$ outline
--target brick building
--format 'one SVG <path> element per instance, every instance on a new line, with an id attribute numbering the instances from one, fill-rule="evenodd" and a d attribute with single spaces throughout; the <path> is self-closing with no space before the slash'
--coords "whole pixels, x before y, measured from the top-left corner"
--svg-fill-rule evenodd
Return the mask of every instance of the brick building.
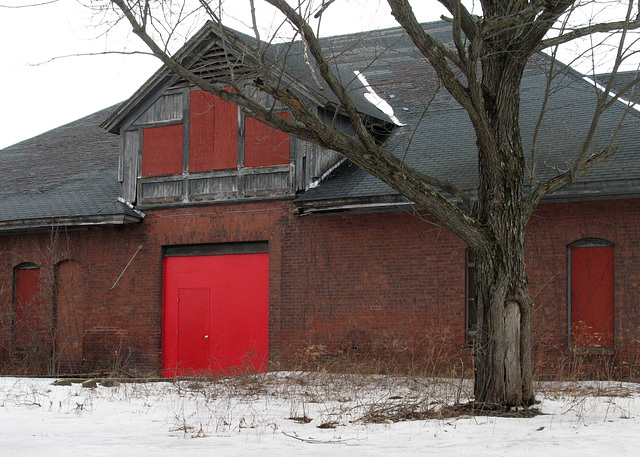
<path id="1" fill-rule="evenodd" d="M 162 69 L 126 102 L 0 151 L 2 183 L 0 194 L 0 371 L 55 373 L 121 369 L 131 373 L 172 375 L 234 367 L 266 368 L 291 365 L 309 348 L 327 358 L 340 355 L 397 357 L 412 360 L 444 353 L 451 364 L 466 362 L 474 332 L 473 255 L 464 243 L 408 200 L 332 152 L 266 127 L 238 108 L 186 83 L 181 78 Z M 581 353 L 615 362 L 619 368 L 634 366 L 640 337 L 638 246 L 640 241 L 640 176 L 638 115 L 620 102 L 603 116 L 594 149 L 607 144 L 625 114 L 629 124 L 617 134 L 618 153 L 573 185 L 542 202 L 527 226 L 527 258 L 531 292 L 535 303 L 534 330 L 541 371 L 558 369 L 555 364 Z M 326 43 L 361 112 L 389 148 L 421 171 L 443 177 L 471 193 L 477 182 L 475 139 L 465 112 L 438 89 L 432 69 L 415 53 L 399 28 L 327 39 Z M 563 77 L 550 98 L 535 150 L 539 176 L 553 176 L 579 147 L 590 120 L 592 84 L 565 67 Z M 235 48 L 206 25 L 177 55 L 210 81 L 223 87 L 225 67 L 254 78 Z M 292 86 L 321 117 L 331 118 L 348 131 L 349 122 L 331 97 L 315 89 L 298 44 L 285 53 Z M 533 148 L 534 128 L 544 97 L 549 58 L 540 55 L 525 72 L 522 88 L 522 130 L 527 147 Z M 450 31 L 441 22 L 424 25 L 432 35 L 446 41 Z M 373 91 L 393 107 L 393 116 L 368 102 Z M 255 100 L 288 118 L 286 110 L 258 93 Z M 283 49 L 274 44 L 266 55 L 278 63 Z"/>

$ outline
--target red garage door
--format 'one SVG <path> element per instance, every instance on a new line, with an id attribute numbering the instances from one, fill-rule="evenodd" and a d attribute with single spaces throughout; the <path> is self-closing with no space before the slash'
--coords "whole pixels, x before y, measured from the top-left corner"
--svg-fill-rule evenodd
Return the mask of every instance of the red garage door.
<path id="1" fill-rule="evenodd" d="M 267 253 L 228 254 L 175 256 L 165 257 L 164 266 L 163 374 L 168 377 L 219 372 L 234 372 L 238 370 L 265 370 L 267 365 L 268 347 L 269 260 Z"/>

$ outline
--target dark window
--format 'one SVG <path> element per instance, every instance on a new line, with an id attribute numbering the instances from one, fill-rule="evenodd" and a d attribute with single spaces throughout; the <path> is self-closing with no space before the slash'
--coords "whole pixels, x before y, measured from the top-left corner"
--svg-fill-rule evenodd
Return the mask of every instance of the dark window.
<path id="1" fill-rule="evenodd" d="M 571 244 L 568 248 L 568 291 L 569 319 L 568 328 L 570 345 L 577 347 L 614 347 L 614 248 L 611 242 L 599 239 L 585 239 Z"/>
<path id="2" fill-rule="evenodd" d="M 467 343 L 471 344 L 476 336 L 477 326 L 477 295 L 475 281 L 475 274 L 476 270 L 475 255 L 472 249 L 468 248 L 466 251 L 466 333 Z"/>

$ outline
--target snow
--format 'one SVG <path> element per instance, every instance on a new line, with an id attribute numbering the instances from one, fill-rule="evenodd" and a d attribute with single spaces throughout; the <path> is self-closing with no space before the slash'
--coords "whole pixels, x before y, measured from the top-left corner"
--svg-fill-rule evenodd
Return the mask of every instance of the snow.
<path id="1" fill-rule="evenodd" d="M 359 80 L 363 86 L 367 91 L 364 95 L 365 99 L 378 108 L 382 112 L 388 116 L 397 126 L 404 126 L 405 124 L 401 123 L 399 119 L 395 115 L 393 107 L 385 100 L 381 98 L 369 84 L 364 74 L 358 71 L 354 71 L 354 73 Z"/>
<path id="2" fill-rule="evenodd" d="M 0 377 L 0 449 L 3 456 L 174 456 L 178 455 L 245 456 L 257 455 L 274 456 L 460 456 L 634 456 L 638 455 L 637 433 L 640 428 L 640 387 L 629 383 L 543 384 L 538 392 L 542 414 L 532 418 L 518 418 L 471 416 L 374 424 L 359 420 L 365 411 L 405 401 L 465 400 L 469 381 L 422 381 L 418 384 L 382 377 L 355 378 L 347 375 L 308 375 L 297 372 L 282 372 L 240 378 L 199 381 L 124 383 L 114 387 L 83 388 L 78 382 L 68 386 L 52 386 L 53 379 Z M 305 416 L 312 419 L 309 423 L 298 423 L 290 418 Z M 337 422 L 336 428 L 318 428 L 319 424 Z"/>

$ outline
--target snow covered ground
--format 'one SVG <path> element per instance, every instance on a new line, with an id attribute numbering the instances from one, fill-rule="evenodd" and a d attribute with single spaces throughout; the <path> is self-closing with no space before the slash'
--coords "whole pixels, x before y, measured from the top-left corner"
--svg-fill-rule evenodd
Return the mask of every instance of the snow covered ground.
<path id="1" fill-rule="evenodd" d="M 464 401 L 468 394 L 469 382 L 457 380 L 415 380 L 377 376 L 338 375 L 290 372 L 206 381 L 126 383 L 111 387 L 84 388 L 76 382 L 70 386 L 53 386 L 54 379 L 0 378 L 0 456 L 11 456 L 226 456 L 467 456 L 640 456 L 640 385 L 625 383 L 575 383 L 542 385 L 538 394 L 542 414 L 532 418 L 470 417 L 375 423 L 365 423 L 360 419 L 367 413 L 392 412 L 411 405 L 436 405 L 443 401 Z"/>

